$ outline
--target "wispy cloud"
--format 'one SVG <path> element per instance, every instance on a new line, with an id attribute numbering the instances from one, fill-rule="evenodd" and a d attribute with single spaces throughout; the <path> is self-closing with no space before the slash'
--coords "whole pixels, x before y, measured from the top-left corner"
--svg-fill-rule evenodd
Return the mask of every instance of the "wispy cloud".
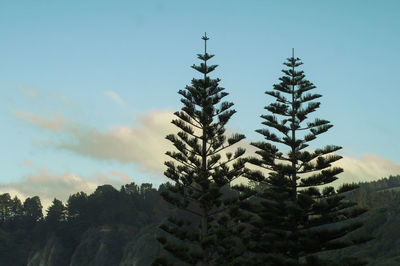
<path id="1" fill-rule="evenodd" d="M 56 114 L 54 118 L 52 119 L 43 118 L 43 117 L 33 114 L 17 110 L 14 110 L 13 113 L 16 116 L 26 120 L 41 127 L 54 132 L 59 131 L 65 126 L 67 122 L 63 115 L 59 114 Z"/>
<path id="2" fill-rule="evenodd" d="M 106 91 L 103 93 L 117 104 L 123 107 L 127 106 L 126 105 L 124 101 L 122 99 L 116 92 L 112 91 Z"/>
<path id="3" fill-rule="evenodd" d="M 35 98 L 38 94 L 38 93 L 37 89 L 24 87 L 20 86 L 19 90 L 23 93 L 22 94 L 30 98 Z"/>
<path id="4" fill-rule="evenodd" d="M 24 165 L 29 167 L 33 167 L 34 166 L 32 162 L 29 160 L 25 158 L 24 161 Z"/>

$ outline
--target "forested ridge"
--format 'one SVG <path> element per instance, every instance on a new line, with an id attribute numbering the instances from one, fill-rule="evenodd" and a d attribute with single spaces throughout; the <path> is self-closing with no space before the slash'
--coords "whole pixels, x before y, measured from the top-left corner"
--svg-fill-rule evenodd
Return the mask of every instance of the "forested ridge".
<path id="1" fill-rule="evenodd" d="M 144 230 L 146 226 L 157 223 L 165 217 L 169 207 L 160 197 L 159 192 L 163 186 L 158 189 L 154 189 L 151 184 L 144 183 L 139 186 L 133 183 L 122 186 L 119 191 L 110 185 L 99 186 L 92 194 L 88 195 L 81 191 L 70 196 L 66 204 L 57 199 L 53 201 L 52 205 L 44 212 L 48 215 L 44 216 L 39 196 L 26 199 L 23 204 L 17 197 L 11 198 L 8 192 L 0 196 L 0 215 L 1 219 L 0 242 L 0 265 L 28 265 L 38 265 L 43 258 L 35 257 L 35 252 L 39 251 L 52 241 L 52 245 L 56 245 L 55 254 L 49 255 L 44 265 L 69 265 L 74 261 L 80 265 L 118 265 L 124 254 L 124 246 L 139 236 L 139 232 Z M 96 254 L 102 244 L 107 254 L 102 254 L 100 261 L 96 261 Z M 142 262 L 143 266 L 151 262 Z"/>
<path id="2" fill-rule="evenodd" d="M 65 204 L 56 199 L 47 210 L 42 210 L 39 196 L 28 198 L 22 203 L 17 197 L 11 198 L 8 193 L 0 195 L 0 265 L 39 265 L 43 263 L 50 265 L 150 265 L 153 260 L 162 253 L 161 245 L 154 239 L 159 232 L 158 226 L 173 212 L 178 211 L 162 199 L 159 193 L 165 189 L 165 183 L 155 190 L 150 183 L 139 185 L 133 183 L 123 186 L 118 190 L 109 185 L 100 186 L 90 195 L 80 192 L 71 195 Z M 370 265 L 398 265 L 400 261 L 400 229 L 398 225 L 400 221 L 400 176 L 392 176 L 376 181 L 359 184 L 359 189 L 349 193 L 347 197 L 369 210 L 360 219 L 366 222 L 364 226 L 353 234 L 371 234 L 375 239 L 356 247 L 351 247 L 338 251 L 334 251 L 324 256 L 337 257 L 352 255 L 368 259 Z"/>

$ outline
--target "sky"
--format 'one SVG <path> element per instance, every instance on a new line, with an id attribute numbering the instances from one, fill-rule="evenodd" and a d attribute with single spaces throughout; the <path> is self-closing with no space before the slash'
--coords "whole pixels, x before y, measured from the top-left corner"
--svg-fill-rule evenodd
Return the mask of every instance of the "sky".
<path id="1" fill-rule="evenodd" d="M 168 180 L 163 176 L 164 152 L 172 148 L 164 136 L 175 131 L 170 122 L 174 112 L 182 107 L 177 91 L 189 84 L 192 78 L 200 76 L 189 66 L 199 63 L 195 55 L 203 51 L 202 35 L 207 31 L 209 52 L 216 55 L 211 62 L 220 66 L 211 75 L 222 79 L 220 84 L 229 94 L 227 100 L 234 102 L 237 112 L 227 126 L 228 130 L 245 134 L 247 139 L 241 144 L 251 152 L 250 141 L 262 140 L 254 130 L 262 128 L 260 116 L 271 100 L 264 92 L 271 89 L 281 75 L 282 64 L 295 48 L 295 57 L 301 58 L 307 79 L 317 86 L 315 92 L 323 95 L 316 116 L 330 121 L 335 126 L 316 140 L 311 148 L 317 148 L 329 144 L 339 145 L 344 148 L 338 153 L 344 157 L 338 164 L 346 171 L 339 177 L 346 182 L 374 180 L 393 174 L 400 174 L 400 145 L 398 134 L 400 127 L 398 112 L 400 89 L 398 80 L 400 9 L 400 1 L 293 1 L 153 1 L 100 1 L 0 0 L 0 148 L 0 193 L 8 192 L 23 198 L 39 195 L 45 207 L 56 197 L 65 201 L 70 194 L 80 191 L 91 192 L 99 185 L 109 183 L 117 188 L 126 183 L 153 183 L 155 187 Z"/>

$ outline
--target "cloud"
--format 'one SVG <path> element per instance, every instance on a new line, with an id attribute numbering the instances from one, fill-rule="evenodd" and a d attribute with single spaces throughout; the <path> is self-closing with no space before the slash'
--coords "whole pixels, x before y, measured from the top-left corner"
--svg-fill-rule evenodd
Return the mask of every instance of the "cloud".
<path id="1" fill-rule="evenodd" d="M 170 149 L 170 144 L 165 138 L 166 135 L 174 131 L 170 123 L 173 117 L 172 113 L 168 111 L 155 111 L 149 114 L 137 116 L 138 126 L 134 127 L 124 125 L 103 131 L 83 126 L 77 127 L 65 133 L 73 136 L 73 140 L 67 140 L 57 144 L 57 148 L 71 151 L 77 154 L 100 160 L 116 160 L 122 163 L 134 163 L 140 166 L 144 170 L 148 172 L 162 173 L 164 169 L 163 162 L 166 159 L 164 153 Z"/>
<path id="2" fill-rule="evenodd" d="M 343 168 L 344 172 L 339 175 L 339 180 L 335 181 L 335 183 L 349 183 L 368 182 L 390 176 L 391 175 L 400 175 L 400 163 L 395 162 L 375 154 L 369 154 L 367 153 L 359 157 L 343 156 L 343 159 L 339 160 L 335 165 Z"/>
<path id="3" fill-rule="evenodd" d="M 165 139 L 166 135 L 177 131 L 176 127 L 169 122 L 175 117 L 172 112 L 163 110 L 158 110 L 150 113 L 137 116 L 137 126 L 122 125 L 102 131 L 91 127 L 73 122 L 59 115 L 52 119 L 46 119 L 39 116 L 18 111 L 13 112 L 18 116 L 45 129 L 56 132 L 59 137 L 57 140 L 49 140 L 47 145 L 58 149 L 67 150 L 79 155 L 86 156 L 98 160 L 114 160 L 123 163 L 133 163 L 140 167 L 143 171 L 154 173 L 161 176 L 165 169 L 164 162 L 170 158 L 165 155 L 165 152 L 174 149 L 169 141 Z M 353 182 L 365 182 L 375 180 L 392 175 L 400 174 L 400 163 L 394 162 L 390 160 L 374 154 L 365 154 L 359 157 L 345 156 L 333 165 L 344 168 L 344 173 L 340 174 L 338 179 L 334 184 L 348 183 Z M 256 149 L 250 145 L 250 141 L 247 139 L 236 145 L 247 149 L 246 155 L 254 155 Z M 118 176 L 117 171 L 113 175 Z"/>
<path id="4" fill-rule="evenodd" d="M 112 171 L 108 172 L 110 173 L 110 175 L 118 177 L 125 183 L 130 183 L 130 179 L 129 176 L 122 172 Z"/>
<path id="5" fill-rule="evenodd" d="M 37 90 L 32 88 L 20 87 L 19 89 L 23 94 L 24 95 L 30 98 L 34 98 L 38 95 L 38 91 Z"/>
<path id="6" fill-rule="evenodd" d="M 40 196 L 44 213 L 51 204 L 54 198 L 60 199 L 65 203 L 70 195 L 82 191 L 88 194 L 92 193 L 99 185 L 112 184 L 117 190 L 123 185 L 132 182 L 126 174 L 119 172 L 115 172 L 111 171 L 107 174 L 97 173 L 88 178 L 83 177 L 74 173 L 67 173 L 57 174 L 44 167 L 37 167 L 30 162 L 29 167 L 33 169 L 33 173 L 25 176 L 19 181 L 5 184 L 2 184 L 0 188 L 0 194 L 9 193 L 13 196 L 18 196 L 23 202 L 27 197 Z"/>
<path id="7" fill-rule="evenodd" d="M 104 93 L 107 97 L 111 98 L 114 102 L 123 107 L 127 106 L 126 105 L 125 103 L 117 93 L 113 91 L 105 91 Z"/>
<path id="8" fill-rule="evenodd" d="M 37 125 L 48 130 L 55 132 L 59 131 L 65 126 L 67 122 L 65 118 L 60 114 L 56 114 L 54 118 L 52 119 L 48 119 L 29 113 L 17 110 L 13 110 L 15 111 L 12 111 L 14 115 L 20 118 L 27 120 L 32 123 Z"/>
<path id="9" fill-rule="evenodd" d="M 159 110 L 143 115 L 136 116 L 138 122 L 136 127 L 125 125 L 118 126 L 107 130 L 99 130 L 86 125 L 81 124 L 65 119 L 61 114 L 52 119 L 48 119 L 32 114 L 19 111 L 14 111 L 15 115 L 39 127 L 50 131 L 57 132 L 57 138 L 51 139 L 47 141 L 47 145 L 59 149 L 71 151 L 76 154 L 92 158 L 98 160 L 114 160 L 124 163 L 133 163 L 137 165 L 147 172 L 157 173 L 161 175 L 164 170 L 164 161 L 168 158 L 163 154 L 172 147 L 169 141 L 165 139 L 165 135 L 176 132 L 176 128 L 170 123 L 174 116 L 172 112 Z"/>
<path id="10" fill-rule="evenodd" d="M 110 171 L 107 173 L 102 173 L 98 172 L 89 177 L 83 177 L 74 173 L 65 173 L 57 174 L 44 167 L 39 167 L 35 165 L 26 158 L 23 163 L 32 169 L 33 173 L 26 175 L 19 181 L 1 185 L 0 190 L 0 194 L 9 192 L 12 196 L 16 196 L 22 200 L 37 195 L 41 198 L 44 212 L 50 206 L 53 199 L 56 198 L 61 200 L 65 203 L 69 196 L 74 193 L 82 191 L 88 194 L 92 193 L 99 185 L 112 184 L 117 190 L 123 185 L 132 182 L 128 175 L 119 171 Z M 334 187 L 344 183 L 359 182 L 366 182 L 375 180 L 392 175 L 396 175 L 400 173 L 400 164 L 373 154 L 366 154 L 360 157 L 353 157 L 345 156 L 333 165 L 343 167 L 345 171 L 339 175 L 339 179 L 333 183 Z M 242 182 L 247 183 L 246 179 L 242 178 L 236 182 Z M 242 147 L 250 144 L 247 141 Z"/>
<path id="11" fill-rule="evenodd" d="M 24 161 L 24 165 L 29 167 L 33 167 L 34 166 L 32 162 L 29 160 L 25 158 Z"/>
<path id="12" fill-rule="evenodd" d="M 74 173 L 64 173 L 58 174 L 53 172 L 47 168 L 37 166 L 28 159 L 24 159 L 24 164 L 32 169 L 32 173 L 25 176 L 20 180 L 16 182 L 7 183 L 0 186 L 0 194 L 9 193 L 12 197 L 16 196 L 23 201 L 28 197 L 32 197 L 38 195 L 41 199 L 44 213 L 51 204 L 54 198 L 60 199 L 65 203 L 70 195 L 82 191 L 88 194 L 92 193 L 99 185 L 112 184 L 117 190 L 123 185 L 133 181 L 125 173 L 118 171 L 110 171 L 106 173 L 97 172 L 87 178 Z M 365 182 L 375 180 L 392 175 L 396 175 L 400 173 L 400 164 L 373 154 L 366 154 L 360 157 L 353 157 L 345 156 L 334 165 L 343 167 L 345 171 L 339 175 L 339 180 L 335 181 L 333 185 L 337 186 L 343 183 L 358 182 Z M 250 144 L 247 141 L 242 147 Z M 245 181 L 243 177 L 242 181 Z"/>
<path id="13" fill-rule="evenodd" d="M 369 182 L 381 179 L 387 177 L 391 175 L 400 175 L 400 163 L 398 163 L 382 157 L 376 154 L 366 153 L 359 157 L 345 156 L 341 159 L 332 164 L 333 167 L 339 167 L 343 168 L 344 172 L 338 175 L 338 180 L 337 180 L 330 184 L 334 186 L 339 186 L 345 183 L 352 183 Z M 255 148 L 250 146 L 249 142 L 243 142 L 246 144 L 242 147 L 248 148 L 249 154 L 254 156 Z M 244 183 L 248 182 L 245 178 L 241 178 L 239 182 Z M 253 165 L 249 167 L 256 169 Z"/>

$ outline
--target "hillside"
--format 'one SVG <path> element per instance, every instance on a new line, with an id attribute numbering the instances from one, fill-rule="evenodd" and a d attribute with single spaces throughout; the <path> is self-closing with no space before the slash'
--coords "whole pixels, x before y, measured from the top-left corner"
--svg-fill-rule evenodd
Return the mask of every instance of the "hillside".
<path id="1" fill-rule="evenodd" d="M 87 195 L 81 192 L 70 196 L 66 206 L 55 200 L 48 211 L 48 215 L 44 218 L 39 214 L 32 215 L 40 209 L 38 198 L 34 201 L 29 200 L 19 204 L 17 199 L 11 199 L 6 194 L 0 195 L 0 265 L 59 266 L 67 265 L 76 266 L 100 265 L 146 266 L 150 265 L 153 259 L 160 254 L 161 248 L 154 236 L 159 233 L 158 226 L 173 210 L 161 197 L 159 193 L 163 188 L 162 184 L 158 190 L 153 188 L 150 184 L 137 185 L 133 183 L 123 186 L 119 191 L 108 185 L 99 186 L 93 194 Z M 370 210 L 361 218 L 365 223 L 365 227 L 354 233 L 372 235 L 375 239 L 360 246 L 323 254 L 332 257 L 339 257 L 353 255 L 369 259 L 369 265 L 378 265 L 387 266 L 400 264 L 400 175 L 368 183 L 361 183 L 358 190 L 348 194 L 348 198 L 357 201 L 359 205 Z M 36 202 L 37 206 L 31 203 Z"/>
<path id="2" fill-rule="evenodd" d="M 332 252 L 327 255 L 332 256 L 342 256 L 351 255 L 365 258 L 369 261 L 368 265 L 391 266 L 400 265 L 400 176 L 392 176 L 381 180 L 365 183 L 361 183 L 359 189 L 349 195 L 349 199 L 356 201 L 361 206 L 369 210 L 362 218 L 365 224 L 357 233 L 362 234 L 368 234 L 374 237 L 374 239 L 358 247 L 353 247 L 339 251 Z"/>

